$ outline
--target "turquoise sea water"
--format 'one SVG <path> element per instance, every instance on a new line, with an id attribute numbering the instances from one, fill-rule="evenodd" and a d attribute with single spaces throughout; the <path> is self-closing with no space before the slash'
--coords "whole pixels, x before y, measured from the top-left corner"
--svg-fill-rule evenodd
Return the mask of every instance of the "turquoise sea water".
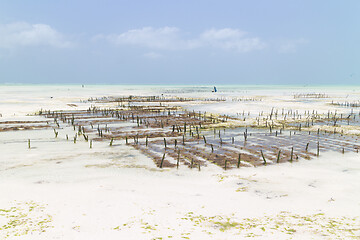
<path id="1" fill-rule="evenodd" d="M 84 87 L 80 84 L 5 84 L 0 84 L 0 91 L 26 91 L 30 90 L 35 91 L 43 91 L 44 89 L 55 90 L 64 90 L 85 89 L 91 92 L 96 91 L 101 91 L 105 89 L 126 91 L 148 91 L 152 92 L 179 93 L 202 92 L 211 92 L 214 86 L 215 85 L 120 85 L 84 85 Z M 354 91 L 360 91 L 360 85 L 216 85 L 219 93 L 246 91 L 280 91 L 303 92 L 310 91 L 323 92 Z"/>
<path id="2" fill-rule="evenodd" d="M 152 95 L 168 95 L 184 97 L 236 97 L 259 96 L 291 96 L 295 94 L 317 93 L 326 94 L 330 97 L 338 97 L 355 99 L 359 99 L 360 95 L 360 86 L 344 85 L 311 85 L 313 86 L 303 85 L 216 85 L 218 92 L 212 92 L 214 85 L 83 85 L 50 85 L 28 84 L 0 84 L 0 106 L 7 106 L 13 102 L 26 104 L 30 102 L 38 102 L 51 101 L 51 99 L 57 99 L 64 98 L 77 100 L 91 97 L 114 96 L 143 95 L 147 96 Z"/>

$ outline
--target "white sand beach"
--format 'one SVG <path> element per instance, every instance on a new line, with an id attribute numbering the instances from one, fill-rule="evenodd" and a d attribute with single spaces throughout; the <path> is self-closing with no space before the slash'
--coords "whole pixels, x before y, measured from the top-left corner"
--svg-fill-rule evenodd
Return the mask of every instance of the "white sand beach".
<path id="1" fill-rule="evenodd" d="M 177 168 L 159 168 L 150 157 L 143 154 L 132 146 L 126 145 L 124 139 L 116 139 L 111 147 L 108 141 L 93 141 L 91 149 L 88 142 L 79 137 L 75 144 L 71 139 L 75 132 L 70 125 L 63 123 L 57 128 L 58 136 L 54 136 L 54 128 L 5 130 L 0 132 L 0 239 L 75 239 L 79 240 L 108 239 L 270 239 L 360 239 L 360 154 L 354 151 L 321 151 L 320 156 L 309 159 L 300 158 L 296 161 L 227 169 L 208 162 L 200 171 L 182 164 Z M 268 114 L 274 109 L 296 110 L 300 112 L 316 110 L 320 114 L 325 114 L 329 111 L 345 115 L 354 112 L 359 113 L 360 108 L 339 106 L 331 103 L 357 102 L 360 98 L 360 87 L 256 86 L 218 86 L 218 93 L 212 93 L 210 86 L 117 86 L 27 85 L 0 85 L 0 125 L 3 129 L 16 126 L 16 121 L 32 121 L 35 126 L 50 120 L 34 113 L 42 110 L 84 110 L 94 106 L 101 108 L 116 107 L 116 103 L 94 103 L 87 99 L 114 96 L 155 96 L 200 98 L 195 102 L 168 103 L 178 105 L 188 110 L 235 116 L 248 113 L 246 123 L 253 121 L 262 112 Z M 343 129 L 343 135 L 357 137 L 360 133 L 360 125 L 348 125 L 344 122 L 336 126 L 338 133 Z M 206 98 L 223 98 L 222 102 L 199 101 Z M 312 130 L 317 128 L 333 130 L 333 126 L 314 126 Z M 320 98 L 306 96 L 313 93 L 322 94 Z M 67 141 L 66 135 L 71 136 Z"/>

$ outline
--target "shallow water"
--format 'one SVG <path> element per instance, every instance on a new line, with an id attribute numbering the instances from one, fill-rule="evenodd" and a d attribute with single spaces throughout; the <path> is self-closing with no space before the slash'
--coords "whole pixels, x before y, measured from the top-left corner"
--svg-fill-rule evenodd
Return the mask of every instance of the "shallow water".
<path id="1" fill-rule="evenodd" d="M 22 225 L 0 231 L 0 238 L 10 234 L 11 239 L 73 239 L 135 239 L 154 239 L 158 237 L 178 239 L 185 237 L 192 239 L 238 239 L 247 235 L 234 223 L 283 221 L 285 228 L 296 231 L 276 230 L 264 224 L 253 230 L 255 239 L 289 239 L 301 239 L 308 238 L 323 239 L 359 236 L 359 188 L 360 165 L 359 155 L 351 150 L 352 145 L 344 146 L 347 151 L 343 154 L 340 149 L 343 139 L 339 134 L 325 140 L 335 151 L 322 152 L 310 161 L 301 159 L 292 163 L 270 164 L 266 166 L 234 168 L 226 171 L 211 162 L 199 171 L 182 164 L 178 169 L 159 169 L 152 159 L 121 140 L 116 139 L 111 147 L 108 141 L 94 141 L 92 147 L 80 136 L 74 144 L 73 140 L 76 130 L 64 123 L 58 129 L 52 119 L 31 115 L 41 109 L 62 110 L 85 110 L 95 104 L 101 107 L 115 107 L 117 103 L 95 103 L 86 100 L 97 97 L 138 95 L 175 96 L 194 98 L 219 98 L 227 100 L 215 103 L 200 101 L 174 103 L 170 105 L 180 105 L 189 110 L 230 115 L 249 118 L 266 117 L 273 109 L 297 110 L 301 113 L 314 110 L 324 114 L 329 112 L 349 113 L 352 109 L 329 105 L 332 100 L 342 102 L 359 100 L 360 87 L 344 86 L 217 86 L 219 92 L 211 93 L 212 86 L 132 86 L 110 85 L 86 86 L 65 85 L 61 86 L 27 85 L 0 85 L 0 122 L 49 120 L 49 128 L 41 130 L 21 130 L 0 132 L 0 190 L 2 194 L 0 201 L 0 209 L 7 209 L 15 205 L 25 209 L 31 200 L 45 209 L 28 215 L 20 214 Z M 219 154 L 229 149 L 238 150 L 231 145 L 231 137 L 235 137 L 235 144 L 244 144 L 243 132 L 248 128 L 244 125 L 237 128 L 228 128 L 223 136 L 224 147 L 215 149 Z M 287 129 L 277 139 L 265 129 L 249 129 L 249 143 L 265 144 L 262 136 L 266 134 L 267 142 L 283 141 L 290 134 Z M 45 232 L 34 231 L 30 223 L 43 221 L 51 215 L 50 227 L 44 228 Z M 295 93 L 325 93 L 329 98 L 293 98 Z M 305 131 L 292 136 L 292 143 L 302 149 L 305 147 L 298 139 L 307 134 Z M 230 219 L 235 227 L 220 232 L 221 219 Z M 12 219 L 9 215 L 0 215 L 0 226 L 8 226 Z M 341 219 L 351 220 L 352 233 L 346 231 Z M 190 219 L 189 214 L 204 219 L 204 225 L 198 225 Z M 356 126 L 346 130 L 347 121 L 343 127 L 345 131 L 352 131 L 351 138 L 360 133 Z M 124 123 L 109 125 L 109 127 L 135 127 L 136 123 Z M 188 144 L 200 149 L 205 147 L 201 139 Z M 261 98 L 261 101 L 233 101 L 233 98 Z M 308 222 L 302 219 L 314 219 L 314 216 L 323 216 L 308 228 Z M 30 229 L 30 234 L 12 238 L 18 231 Z M 210 129 L 206 135 L 211 143 L 218 142 Z M 339 228 L 327 228 L 335 220 L 340 222 Z M 162 149 L 163 141 L 159 138 L 159 144 L 154 144 L 154 149 Z M 205 220 L 215 216 L 219 224 Z M 330 131 L 331 126 L 316 125 Z M 60 134 L 55 138 L 53 127 Z M 31 139 L 31 147 L 28 149 L 28 139 Z M 311 145 L 311 151 L 315 151 L 316 145 Z M 333 143 L 332 138 L 341 139 Z M 208 145 L 204 151 L 210 151 Z M 224 131 L 220 126 L 217 130 Z"/>

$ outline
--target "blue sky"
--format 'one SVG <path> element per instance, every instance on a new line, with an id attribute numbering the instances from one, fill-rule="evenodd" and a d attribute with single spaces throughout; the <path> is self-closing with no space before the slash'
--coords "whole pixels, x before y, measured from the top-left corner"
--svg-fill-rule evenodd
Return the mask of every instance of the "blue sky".
<path id="1" fill-rule="evenodd" d="M 69 83 L 100 84 L 360 84 L 360 1 L 350 1 L 267 0 L 179 1 L 171 0 L 133 1 L 97 0 L 69 0 L 57 1 L 39 0 L 35 1 L 4 0 L 0 1 L 0 83 Z"/>

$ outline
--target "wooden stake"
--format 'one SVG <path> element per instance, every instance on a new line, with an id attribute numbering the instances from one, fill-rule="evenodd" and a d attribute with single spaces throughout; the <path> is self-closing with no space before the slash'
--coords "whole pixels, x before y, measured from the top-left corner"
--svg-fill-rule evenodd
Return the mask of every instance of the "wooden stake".
<path id="1" fill-rule="evenodd" d="M 163 162 L 165 157 L 165 153 L 164 153 L 160 164 L 160 168 L 164 167 L 163 166 Z"/>
<path id="2" fill-rule="evenodd" d="M 178 151 L 177 164 L 177 170 L 179 167 L 180 153 L 180 148 Z"/>
<path id="3" fill-rule="evenodd" d="M 261 149 L 261 153 L 263 160 L 263 164 L 266 165 L 266 160 L 264 156 L 263 151 Z"/>

